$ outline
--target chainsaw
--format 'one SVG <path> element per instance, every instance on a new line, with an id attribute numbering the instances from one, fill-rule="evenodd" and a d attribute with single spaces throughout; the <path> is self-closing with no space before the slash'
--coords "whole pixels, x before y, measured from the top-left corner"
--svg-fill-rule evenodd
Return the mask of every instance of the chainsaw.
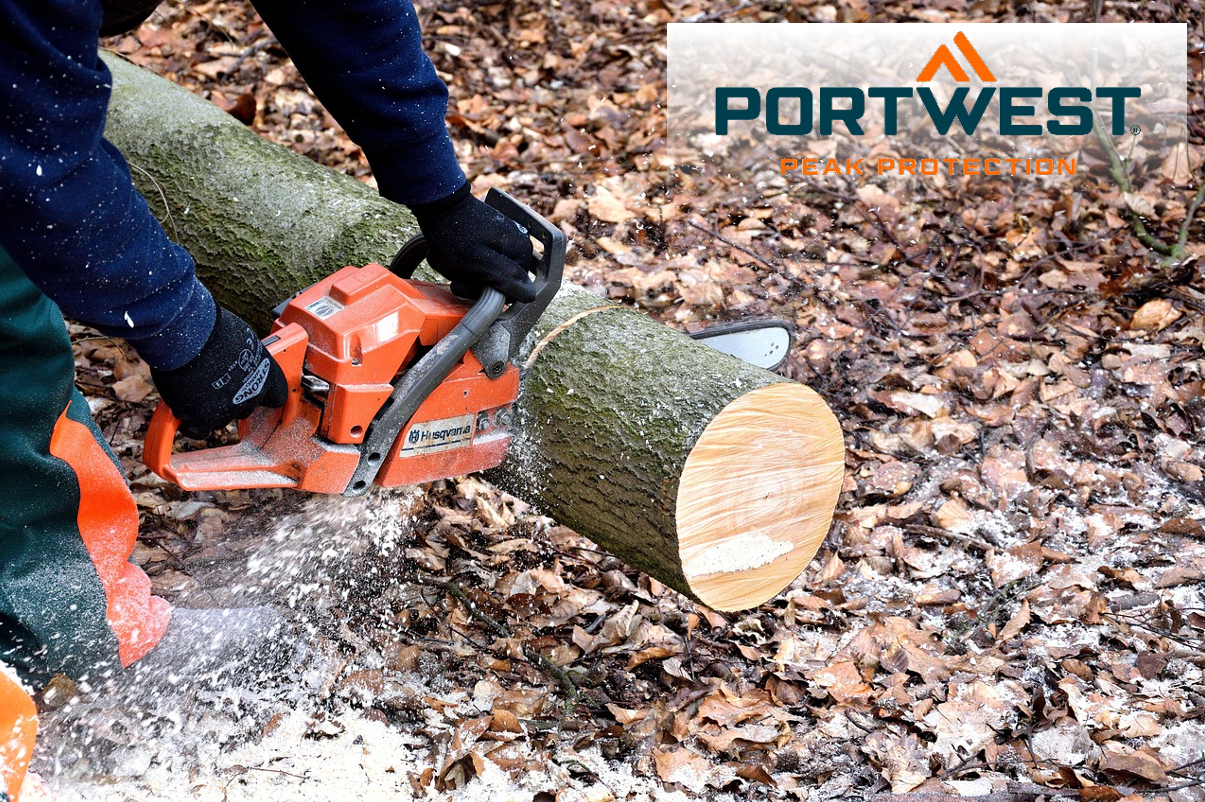
<path id="1" fill-rule="evenodd" d="M 179 419 L 161 402 L 151 419 L 144 447 L 144 462 L 154 473 L 188 491 L 279 487 L 360 497 L 374 484 L 389 487 L 416 484 L 489 469 L 502 463 L 510 440 L 509 427 L 519 389 L 519 368 L 513 363 L 520 344 L 560 288 L 566 250 L 564 234 L 522 203 L 493 188 L 484 201 L 516 223 L 543 246 L 530 267 L 538 292 L 534 302 L 509 304 L 495 289 L 486 288 L 476 303 L 461 301 L 444 286 L 411 278 L 429 249 L 422 235 L 407 241 L 387 268 L 379 264 L 345 267 L 292 297 L 274 310 L 277 317 L 264 345 L 283 370 L 290 390 L 283 408 L 259 408 L 239 424 L 237 443 L 173 454 Z"/>

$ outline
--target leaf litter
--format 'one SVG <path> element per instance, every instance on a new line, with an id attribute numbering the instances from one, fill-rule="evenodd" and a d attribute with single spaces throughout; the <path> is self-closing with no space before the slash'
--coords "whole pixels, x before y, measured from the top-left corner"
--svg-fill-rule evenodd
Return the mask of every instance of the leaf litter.
<path id="1" fill-rule="evenodd" d="M 312 674 L 288 692 L 236 687 L 168 709 L 148 701 L 146 732 L 80 688 L 48 693 L 39 769 L 60 792 L 88 799 L 324 797 L 572 800 L 721 798 L 828 799 L 917 794 L 1033 798 L 1036 792 L 1101 800 L 1161 791 L 1174 800 L 1199 799 L 1205 743 L 1205 492 L 1204 223 L 1189 224 L 1189 260 L 1172 266 L 1155 259 L 1126 223 L 1131 210 L 1166 239 L 1182 224 L 1202 157 L 1201 33 L 1190 24 L 1190 132 L 1183 158 L 1134 164 L 1128 193 L 1102 177 L 1067 187 L 992 183 L 980 177 L 882 186 L 767 181 L 756 194 L 730 177 L 671 169 L 663 154 L 667 21 L 1014 21 L 1021 12 L 995 2 L 692 5 L 658 0 L 502 4 L 419 4 L 429 51 L 451 90 L 450 124 L 476 191 L 500 185 L 551 218 L 572 238 L 569 269 L 574 281 L 682 329 L 764 314 L 792 320 L 800 336 L 783 373 L 820 391 L 844 425 L 848 452 L 846 482 L 835 523 L 817 559 L 785 593 L 755 611 L 722 615 L 690 603 L 476 477 L 373 496 L 374 504 L 267 491 L 186 494 L 150 476 L 137 458 L 155 396 L 132 350 L 73 325 L 80 385 L 129 476 L 144 519 L 136 557 L 161 595 L 184 605 L 275 602 L 307 625 Z M 210 98 L 264 136 L 371 184 L 369 165 L 318 104 L 246 2 L 166 4 L 139 31 L 108 46 Z M 1104 5 L 1106 21 L 1170 20 L 1201 11 L 1193 4 Z M 1090 21 L 1091 3 L 1029 4 L 1025 20 Z M 1104 158 L 1088 141 L 1081 158 Z"/>

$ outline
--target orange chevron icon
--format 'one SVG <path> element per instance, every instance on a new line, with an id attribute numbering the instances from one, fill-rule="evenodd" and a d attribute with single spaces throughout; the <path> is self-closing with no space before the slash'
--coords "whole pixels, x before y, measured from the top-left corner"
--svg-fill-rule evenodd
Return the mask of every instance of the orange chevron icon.
<path id="1" fill-rule="evenodd" d="M 969 82 L 970 78 L 947 46 L 943 44 L 937 50 L 916 79 L 919 83 L 932 80 L 940 67 L 944 65 L 958 82 Z M 978 77 L 985 82 L 994 82 L 997 80 L 963 32 L 958 32 L 954 38 L 954 43 L 969 63 Z"/>

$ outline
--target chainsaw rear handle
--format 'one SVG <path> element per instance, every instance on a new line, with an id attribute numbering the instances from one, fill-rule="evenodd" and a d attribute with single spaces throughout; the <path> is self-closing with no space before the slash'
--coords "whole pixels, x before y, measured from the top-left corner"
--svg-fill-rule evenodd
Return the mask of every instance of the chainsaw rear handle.
<path id="1" fill-rule="evenodd" d="M 507 364 L 514 358 L 523 340 L 560 289 L 566 252 L 566 237 L 560 230 L 529 207 L 496 188 L 491 188 L 484 202 L 518 224 L 525 234 L 535 237 L 542 245 L 543 253 L 534 257 L 528 272 L 533 274 L 537 295 L 533 302 L 513 302 L 493 323 L 471 349 L 483 366 L 487 376 L 496 378 L 505 372 Z M 405 243 L 389 265 L 390 270 L 403 278 L 410 278 L 427 254 L 428 248 L 425 238 L 420 234 Z"/>
<path id="2" fill-rule="evenodd" d="M 181 423 L 165 402 L 161 401 L 152 416 L 143 445 L 143 461 L 152 472 L 186 490 L 209 489 L 241 489 L 247 487 L 246 480 L 237 468 L 220 472 L 226 481 L 218 477 L 219 469 L 225 467 L 217 456 L 209 464 L 209 468 L 204 470 L 195 462 L 187 469 L 173 461 L 174 442 Z M 268 353 L 280 366 L 288 379 L 289 391 L 285 405 L 279 409 L 256 409 L 252 416 L 279 416 L 279 421 L 263 428 L 264 434 L 279 426 L 287 425 L 299 415 L 301 401 L 300 380 L 308 337 L 304 329 L 295 324 L 291 324 L 262 341 Z M 239 421 L 240 439 L 245 439 L 248 420 Z"/>

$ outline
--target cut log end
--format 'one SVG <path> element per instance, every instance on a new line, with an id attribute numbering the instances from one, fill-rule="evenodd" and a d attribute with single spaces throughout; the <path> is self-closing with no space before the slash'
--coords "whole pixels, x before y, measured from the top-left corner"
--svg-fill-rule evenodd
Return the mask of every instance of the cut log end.
<path id="1" fill-rule="evenodd" d="M 775 384 L 746 393 L 728 404 L 706 427 L 687 458 L 676 498 L 676 520 L 680 560 L 685 579 L 699 600 L 719 611 L 753 608 L 778 594 L 802 572 L 827 534 L 843 479 L 844 455 L 842 431 L 834 415 L 815 392 L 800 384 Z"/>

